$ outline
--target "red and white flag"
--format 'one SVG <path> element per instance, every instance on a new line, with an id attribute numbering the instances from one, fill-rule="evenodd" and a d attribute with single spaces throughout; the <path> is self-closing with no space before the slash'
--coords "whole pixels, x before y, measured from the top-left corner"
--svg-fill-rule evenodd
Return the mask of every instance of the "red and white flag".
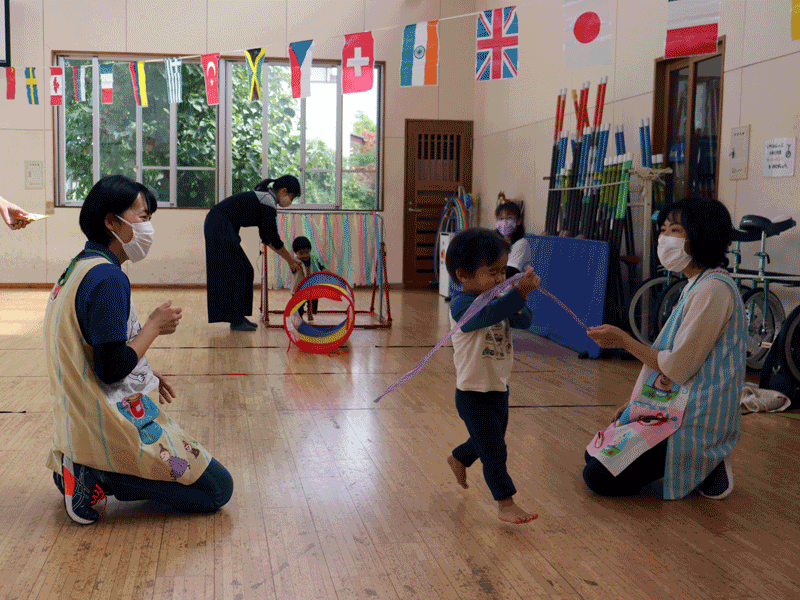
<path id="1" fill-rule="evenodd" d="M 566 69 L 570 70 L 596 66 L 610 65 L 612 60 L 612 31 L 611 14 L 608 0 L 564 0 L 565 28 L 565 39 L 564 48 Z"/>
<path id="2" fill-rule="evenodd" d="M 63 67 L 50 67 L 50 105 L 63 105 L 63 89 L 64 85 L 63 78 Z"/>
<path id="3" fill-rule="evenodd" d="M 345 43 L 342 55 L 343 74 L 342 83 L 342 93 L 354 93 L 367 91 L 371 89 L 373 85 L 374 44 L 373 37 L 371 32 L 358 33 L 345 35 Z"/>
<path id="4" fill-rule="evenodd" d="M 207 100 L 208 105 L 218 105 L 219 101 L 219 86 L 218 61 L 221 53 L 210 54 L 202 55 L 202 64 L 204 72 L 206 88 Z"/>
<path id="5" fill-rule="evenodd" d="M 717 48 L 718 26 L 720 15 L 720 0 L 669 0 L 667 10 L 667 28 L 665 50 L 665 58 L 672 58 L 704 54 L 716 52 Z"/>
<path id="6" fill-rule="evenodd" d="M 15 67 L 6 67 L 5 69 L 7 85 L 7 99 L 11 100 L 15 99 L 15 90 L 16 86 Z"/>

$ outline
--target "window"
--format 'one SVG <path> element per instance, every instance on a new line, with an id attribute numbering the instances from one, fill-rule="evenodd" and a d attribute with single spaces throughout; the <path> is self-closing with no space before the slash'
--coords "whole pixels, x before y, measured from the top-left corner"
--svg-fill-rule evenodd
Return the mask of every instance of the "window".
<path id="1" fill-rule="evenodd" d="M 654 101 L 654 118 L 653 143 L 654 153 L 663 153 L 669 166 L 674 171 L 667 186 L 669 199 L 679 199 L 688 195 L 712 198 L 717 198 L 719 169 L 719 131 L 721 120 L 723 66 L 724 56 L 724 36 L 718 41 L 718 53 L 657 62 Z"/>
<path id="2" fill-rule="evenodd" d="M 79 205 L 98 178 L 111 173 L 123 173 L 154 188 L 161 206 L 186 207 L 208 207 L 232 194 L 250 190 L 265 177 L 276 178 L 285 173 L 296 174 L 304 192 L 291 209 L 310 210 L 380 210 L 381 87 L 383 64 L 375 64 L 375 87 L 367 93 L 341 95 L 338 62 L 314 62 L 310 97 L 301 99 L 291 97 L 291 69 L 286 61 L 265 61 L 262 70 L 262 99 L 249 101 L 249 74 L 245 59 L 219 59 L 220 93 L 219 106 L 207 106 L 203 73 L 198 60 L 182 62 L 182 103 L 169 104 L 162 60 L 132 56 L 90 57 L 66 55 L 57 60 L 65 67 L 67 88 L 64 107 L 58 107 L 59 205 Z M 137 60 L 151 60 L 145 64 L 148 107 L 135 106 L 128 63 Z M 113 63 L 114 91 L 113 104 L 103 104 L 93 90 L 99 90 L 99 65 Z M 87 101 L 74 101 L 72 66 L 86 66 Z"/>

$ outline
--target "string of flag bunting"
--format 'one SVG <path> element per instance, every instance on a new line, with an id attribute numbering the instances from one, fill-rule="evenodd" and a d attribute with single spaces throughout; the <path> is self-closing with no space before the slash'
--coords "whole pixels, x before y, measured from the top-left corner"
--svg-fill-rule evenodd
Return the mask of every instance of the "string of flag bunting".
<path id="1" fill-rule="evenodd" d="M 452 19 L 475 16 L 475 81 L 487 81 L 516 78 L 519 74 L 520 29 L 518 7 L 537 3 L 526 2 L 515 5 L 448 17 L 404 26 L 400 51 L 400 86 L 407 87 L 438 85 L 440 36 L 439 22 Z M 611 64 L 613 32 L 609 0 L 564 0 L 565 66 L 568 70 Z M 665 55 L 670 58 L 715 52 L 721 0 L 662 0 L 668 3 Z M 374 44 L 373 32 L 403 27 L 394 25 L 373 30 L 345 35 L 342 53 L 342 94 L 368 91 L 373 88 Z M 163 58 L 169 103 L 182 102 L 182 60 L 200 58 L 204 74 L 207 101 L 210 106 L 219 103 L 219 60 L 221 53 Z M 314 40 L 290 42 L 288 51 L 291 68 L 291 85 L 293 98 L 309 97 Z M 244 53 L 249 75 L 249 100 L 261 100 L 261 75 L 266 48 L 253 48 L 226 53 Z M 163 59 L 129 62 L 131 82 L 136 105 L 148 107 L 145 63 Z M 49 66 L 49 95 L 51 106 L 64 103 L 64 68 Z M 100 67 L 101 102 L 107 104 L 113 103 L 114 77 L 113 63 L 102 63 Z M 86 102 L 85 77 L 88 66 L 71 66 L 75 102 Z M 25 81 L 28 104 L 39 104 L 38 83 L 34 67 L 25 67 Z M 5 67 L 8 100 L 16 99 L 16 82 L 15 67 Z"/>

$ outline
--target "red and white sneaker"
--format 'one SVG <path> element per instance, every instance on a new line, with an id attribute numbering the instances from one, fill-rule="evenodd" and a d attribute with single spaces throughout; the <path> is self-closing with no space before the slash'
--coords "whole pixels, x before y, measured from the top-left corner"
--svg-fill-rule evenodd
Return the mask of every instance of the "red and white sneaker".
<path id="1" fill-rule="evenodd" d="M 100 515 L 91 507 L 102 500 L 107 500 L 106 495 L 100 486 L 99 481 L 89 468 L 74 463 L 65 454 L 62 459 L 62 468 L 65 506 L 68 514 L 72 520 L 80 524 L 90 524 L 96 522 Z"/>

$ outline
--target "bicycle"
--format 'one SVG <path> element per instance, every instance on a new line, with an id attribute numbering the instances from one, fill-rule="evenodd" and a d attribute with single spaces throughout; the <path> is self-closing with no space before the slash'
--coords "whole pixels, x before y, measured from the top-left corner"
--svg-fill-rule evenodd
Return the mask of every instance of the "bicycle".
<path id="1" fill-rule="evenodd" d="M 747 215 L 742 218 L 739 229 L 733 229 L 732 240 L 736 242 L 736 249 L 731 251 L 735 258 L 731 274 L 744 298 L 748 327 L 746 367 L 755 370 L 760 370 L 771 346 L 782 326 L 785 316 L 784 308 L 778 297 L 768 289 L 771 282 L 792 286 L 800 285 L 800 277 L 787 274 L 766 271 L 766 263 L 771 262 L 765 250 L 766 238 L 777 235 L 795 226 L 795 221 L 789 218 L 774 222 L 764 217 Z M 652 344 L 679 300 L 686 282 L 685 278 L 669 283 L 663 275 L 649 279 L 632 298 L 629 316 L 632 331 L 641 342 Z M 755 254 L 760 259 L 758 271 L 742 269 L 740 243 L 760 240 L 761 250 Z M 652 309 L 652 305 L 656 305 L 649 321 L 645 321 L 648 329 L 642 330 L 642 313 Z M 655 300 L 646 296 L 650 288 L 660 293 Z M 753 289 L 746 287 L 741 281 L 748 279 L 753 279 Z M 800 344 L 800 329 L 796 335 Z M 800 347 L 797 352 L 800 365 Z"/>

